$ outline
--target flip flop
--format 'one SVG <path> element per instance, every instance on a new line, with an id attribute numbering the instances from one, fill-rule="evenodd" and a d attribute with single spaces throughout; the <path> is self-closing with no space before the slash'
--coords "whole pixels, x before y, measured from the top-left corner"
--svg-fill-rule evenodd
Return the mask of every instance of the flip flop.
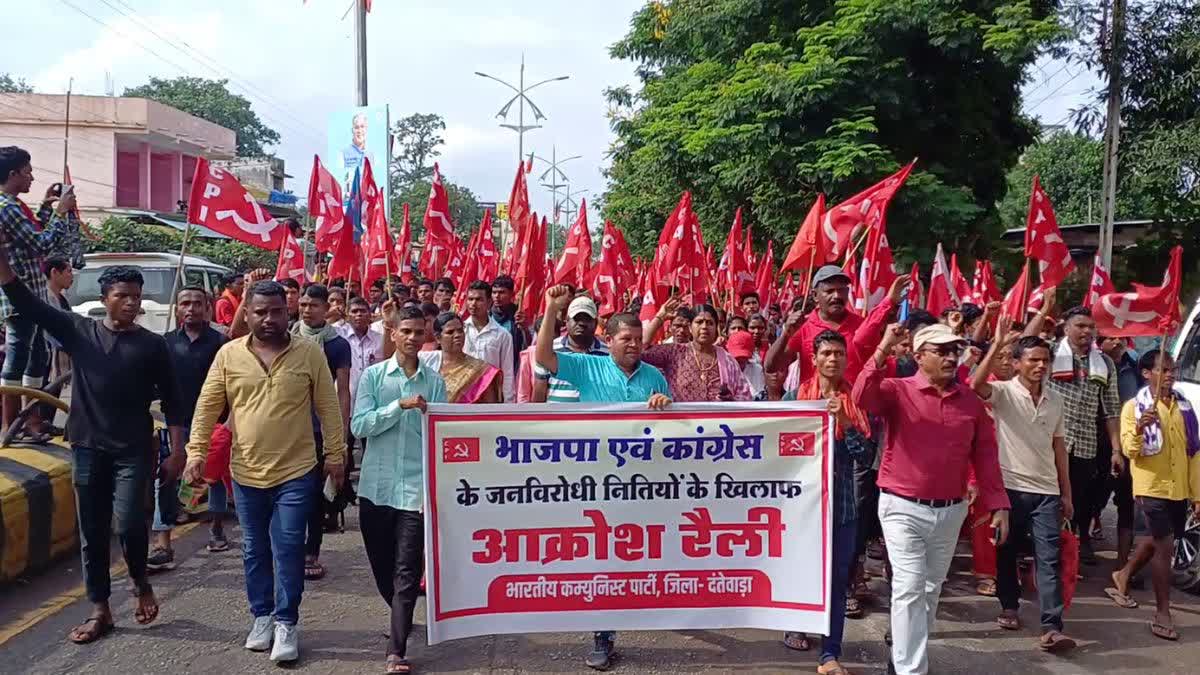
<path id="1" fill-rule="evenodd" d="M 787 648 L 798 651 L 807 651 L 811 649 L 811 644 L 806 634 L 798 632 L 787 632 L 782 642 Z"/>
<path id="2" fill-rule="evenodd" d="M 67 637 L 72 642 L 80 645 L 92 643 L 111 632 L 114 628 L 114 623 L 110 620 L 106 620 L 99 617 L 89 617 L 73 629 Z M 88 625 L 95 623 L 94 627 Z"/>
<path id="3" fill-rule="evenodd" d="M 388 655 L 385 666 L 385 675 L 406 674 L 413 672 L 411 666 L 405 658 L 394 655 Z"/>
<path id="4" fill-rule="evenodd" d="M 1127 609 L 1138 608 L 1138 603 L 1127 595 L 1123 594 L 1116 588 L 1112 587 L 1104 588 L 1106 595 L 1119 607 Z"/>
<path id="5" fill-rule="evenodd" d="M 1175 641 L 1179 640 L 1179 634 L 1173 627 L 1165 625 L 1152 621 L 1149 624 L 1152 634 L 1162 639 L 1170 641 Z"/>
<path id="6" fill-rule="evenodd" d="M 306 561 L 304 568 L 304 578 L 307 580 L 321 580 L 326 574 L 326 570 L 322 564 L 318 561 Z"/>
<path id="7" fill-rule="evenodd" d="M 977 584 L 976 591 L 978 595 L 989 597 L 995 597 L 997 593 L 997 583 L 995 579 L 983 579 Z"/>
<path id="8" fill-rule="evenodd" d="M 134 596 L 138 604 L 135 609 L 134 616 L 136 622 L 141 625 L 147 625 L 154 622 L 158 618 L 159 612 L 159 606 L 156 599 L 153 605 L 144 606 L 140 603 L 143 596 Z M 152 593 L 148 594 L 153 597 Z"/>
<path id="9" fill-rule="evenodd" d="M 1019 630 L 1021 626 L 1020 619 L 1014 611 L 1013 613 L 1004 613 L 998 616 L 996 620 L 998 626 L 1003 629 L 1012 631 Z"/>
<path id="10" fill-rule="evenodd" d="M 1042 650 L 1048 653 L 1058 653 L 1072 649 L 1077 645 L 1075 640 L 1057 631 L 1052 631 L 1041 637 L 1039 641 L 1039 645 Z"/>
<path id="11" fill-rule="evenodd" d="M 864 612 L 860 602 L 856 597 L 846 597 L 846 604 L 844 614 L 846 618 L 856 619 L 862 617 Z"/>
<path id="12" fill-rule="evenodd" d="M 842 666 L 836 660 L 832 660 L 818 666 L 816 672 L 822 675 L 851 675 L 849 671 Z"/>

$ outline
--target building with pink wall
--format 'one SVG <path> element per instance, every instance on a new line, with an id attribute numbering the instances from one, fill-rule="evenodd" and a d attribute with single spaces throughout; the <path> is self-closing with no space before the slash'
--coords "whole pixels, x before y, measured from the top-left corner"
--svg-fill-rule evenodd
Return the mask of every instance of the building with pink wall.
<path id="1" fill-rule="evenodd" d="M 157 102 L 139 98 L 72 95 L 70 102 L 70 128 L 67 160 L 83 218 L 94 219 L 102 217 L 107 209 L 120 208 L 167 212 L 177 211 L 177 202 L 188 199 L 196 157 L 221 160 L 236 157 L 236 132 Z M 50 183 L 62 181 L 66 95 L 26 94 L 0 94 L 0 146 L 17 145 L 31 152 L 36 180 L 27 201 L 39 201 Z"/>

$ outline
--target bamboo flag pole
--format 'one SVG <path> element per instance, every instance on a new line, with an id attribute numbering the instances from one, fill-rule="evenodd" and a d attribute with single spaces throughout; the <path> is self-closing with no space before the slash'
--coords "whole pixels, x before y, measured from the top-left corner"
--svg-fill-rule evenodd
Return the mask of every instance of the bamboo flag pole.
<path id="1" fill-rule="evenodd" d="M 816 249 L 814 245 L 810 252 L 810 259 L 808 265 L 803 288 L 804 292 L 801 309 L 800 310 L 802 314 L 806 311 L 808 304 L 808 300 L 811 293 L 811 280 L 814 270 Z"/>
<path id="2" fill-rule="evenodd" d="M 174 279 L 169 302 L 171 306 L 168 312 L 167 323 L 166 327 L 168 331 L 173 328 L 175 319 L 175 298 L 182 281 L 184 274 L 184 264 L 187 247 L 189 242 L 192 229 L 190 221 L 185 220 L 185 229 L 179 255 L 177 272 Z"/>
<path id="3" fill-rule="evenodd" d="M 1164 379 L 1162 369 L 1164 365 L 1166 350 L 1166 344 L 1170 331 L 1169 325 L 1164 331 L 1160 343 L 1155 368 L 1159 378 L 1155 393 L 1154 399 L 1155 405 L 1161 400 L 1163 392 L 1162 387 Z"/>
<path id="4" fill-rule="evenodd" d="M 871 227 L 866 227 L 855 243 L 847 252 L 844 258 L 843 264 L 847 261 L 856 253 L 858 249 L 868 237 Z"/>
<path id="5" fill-rule="evenodd" d="M 65 102 L 64 133 L 63 160 L 63 182 L 65 183 L 68 179 L 69 174 L 68 163 L 69 138 L 70 120 L 70 107 L 73 84 L 73 76 L 69 81 Z"/>

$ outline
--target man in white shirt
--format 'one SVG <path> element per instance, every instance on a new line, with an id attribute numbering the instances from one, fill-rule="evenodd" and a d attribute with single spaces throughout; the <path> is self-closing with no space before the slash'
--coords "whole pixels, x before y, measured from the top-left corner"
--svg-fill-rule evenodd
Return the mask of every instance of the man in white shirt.
<path id="1" fill-rule="evenodd" d="M 363 372 L 370 366 L 384 360 L 384 333 L 372 329 L 372 314 L 368 300 L 356 296 L 348 302 L 348 319 L 346 323 L 348 330 L 341 332 L 342 337 L 350 344 L 351 352 L 350 380 L 349 387 L 352 401 L 356 399 L 358 383 Z"/>
<path id="2" fill-rule="evenodd" d="M 514 364 L 512 337 L 490 314 L 491 302 L 491 287 L 486 281 L 475 281 L 469 286 L 466 301 L 468 317 L 465 323 L 466 339 L 464 350 L 467 354 L 484 361 L 500 370 L 503 374 L 503 393 L 505 402 L 516 401 L 515 390 Z"/>

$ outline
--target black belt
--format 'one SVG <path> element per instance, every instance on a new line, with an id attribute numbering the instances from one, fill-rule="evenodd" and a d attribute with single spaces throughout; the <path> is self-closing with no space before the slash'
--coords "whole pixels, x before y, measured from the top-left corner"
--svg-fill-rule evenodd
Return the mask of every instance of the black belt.
<path id="1" fill-rule="evenodd" d="M 947 499 L 922 499 L 900 494 L 885 488 L 881 488 L 881 492 L 912 502 L 922 505 L 935 508 L 943 508 L 955 505 L 964 501 L 963 498 Z"/>

